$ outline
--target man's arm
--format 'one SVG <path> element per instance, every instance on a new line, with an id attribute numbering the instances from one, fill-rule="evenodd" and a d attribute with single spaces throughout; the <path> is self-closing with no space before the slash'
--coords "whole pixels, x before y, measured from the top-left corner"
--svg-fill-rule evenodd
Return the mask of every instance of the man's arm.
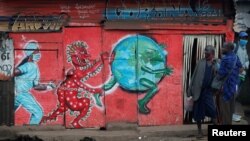
<path id="1" fill-rule="evenodd" d="M 249 57 L 247 53 L 246 54 L 245 56 L 246 60 L 245 64 L 241 64 L 244 65 L 245 70 L 248 70 L 249 68 Z"/>
<path id="2" fill-rule="evenodd" d="M 227 71 L 231 69 L 231 66 L 229 69 L 227 65 L 228 61 L 227 59 L 223 58 L 222 57 L 220 67 L 218 71 L 218 75 L 221 76 L 219 78 L 221 79 L 225 77 L 227 75 L 228 75 L 229 72 Z"/>
<path id="3" fill-rule="evenodd" d="M 191 79 L 190 84 L 186 85 L 188 86 L 187 97 L 193 96 L 192 91 L 193 82 L 195 78 L 197 73 L 198 67 L 200 65 L 201 61 L 199 61 L 196 65 L 193 73 Z M 191 73 L 191 72 L 190 71 L 190 73 Z"/>

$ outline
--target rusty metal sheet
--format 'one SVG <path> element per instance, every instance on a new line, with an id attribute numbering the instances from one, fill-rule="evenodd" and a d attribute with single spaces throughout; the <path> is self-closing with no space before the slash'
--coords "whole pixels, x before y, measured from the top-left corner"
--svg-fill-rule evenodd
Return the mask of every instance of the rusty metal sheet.
<path id="1" fill-rule="evenodd" d="M 105 10 L 105 1 L 97 1 L 87 0 L 83 1 L 75 0 L 67 0 L 53 1 L 49 0 L 23 1 L 15 1 L 1 0 L 0 3 L 0 15 L 9 17 L 16 16 L 20 15 L 25 16 L 44 16 L 59 15 L 63 13 L 69 15 L 70 17 L 69 25 L 78 26 L 97 26 L 103 19 L 103 13 Z"/>

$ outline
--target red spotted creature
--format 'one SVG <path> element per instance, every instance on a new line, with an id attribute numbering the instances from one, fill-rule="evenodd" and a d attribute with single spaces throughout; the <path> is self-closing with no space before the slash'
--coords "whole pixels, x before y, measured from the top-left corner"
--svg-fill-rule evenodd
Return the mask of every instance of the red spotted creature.
<path id="1" fill-rule="evenodd" d="M 74 68 L 70 69 L 67 73 L 66 79 L 58 86 L 57 92 L 59 104 L 56 110 L 52 114 L 48 116 L 44 116 L 41 121 L 41 123 L 50 120 L 56 120 L 57 116 L 69 110 L 72 112 L 78 111 L 80 113 L 76 117 L 71 124 L 75 128 L 83 128 L 79 122 L 81 120 L 85 120 L 89 114 L 88 113 L 91 107 L 91 98 L 90 94 L 94 94 L 95 101 L 98 106 L 102 106 L 99 100 L 99 96 L 103 94 L 104 92 L 102 88 L 94 88 L 90 86 L 85 84 L 84 81 L 88 80 L 89 78 L 94 76 L 102 70 L 104 58 L 109 54 L 105 53 L 101 54 L 101 57 L 95 60 L 91 61 L 90 59 L 90 55 L 87 50 L 88 45 L 82 41 L 77 41 L 67 46 L 67 60 L 73 64 Z"/>

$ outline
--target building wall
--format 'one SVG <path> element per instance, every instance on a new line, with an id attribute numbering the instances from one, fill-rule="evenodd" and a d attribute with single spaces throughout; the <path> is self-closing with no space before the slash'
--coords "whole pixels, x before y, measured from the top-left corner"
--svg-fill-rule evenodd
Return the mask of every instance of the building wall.
<path id="1" fill-rule="evenodd" d="M 183 60 L 183 35 L 192 34 L 224 34 L 227 40 L 232 41 L 234 37 L 232 30 L 232 21 L 223 19 L 222 7 L 221 3 L 202 1 L 197 1 L 196 6 L 192 5 L 189 1 L 180 2 L 158 2 L 144 1 L 140 3 L 132 2 L 109 1 L 105 2 L 77 1 L 45 1 L 38 3 L 28 1 L 17 3 L 0 1 L 1 8 L 0 15 L 3 15 L 4 22 L 0 22 L 0 31 L 10 31 L 10 37 L 14 40 L 15 54 L 15 67 L 18 68 L 27 62 L 26 58 L 29 51 L 33 52 L 32 43 L 38 44 L 42 59 L 35 63 L 35 69 L 39 70 L 38 76 L 40 76 L 39 82 L 47 86 L 56 86 L 51 89 L 40 91 L 26 89 L 26 94 L 33 96 L 31 98 L 19 97 L 23 92 L 16 91 L 15 104 L 20 107 L 15 110 L 15 125 L 34 124 L 46 125 L 57 124 L 64 125 L 68 128 L 95 127 L 102 127 L 111 122 L 126 122 L 137 123 L 141 126 L 183 124 L 183 92 L 182 88 Z M 48 18 L 53 20 L 66 15 L 61 23 L 56 29 Z M 33 77 L 28 78 L 21 78 L 22 82 L 15 83 L 16 88 L 32 81 Z M 35 21 L 30 17 L 35 17 Z"/>
<path id="2" fill-rule="evenodd" d="M 32 33 L 14 34 L 14 33 L 10 35 L 14 42 L 15 52 L 15 68 L 18 68 L 20 63 L 24 60 L 27 56 L 25 52 L 30 50 L 26 48 L 29 42 L 37 42 L 41 53 L 41 60 L 37 64 L 40 71 L 40 83 L 48 83 L 52 81 L 56 83 L 60 82 L 63 78 L 63 62 L 62 58 L 63 54 L 62 50 L 63 44 L 62 46 L 63 37 L 61 33 L 47 33 L 41 34 L 37 33 L 33 34 Z M 35 99 L 35 100 L 42 108 L 43 113 L 50 112 L 56 106 L 57 102 L 57 97 L 55 94 L 55 90 L 49 91 L 36 91 L 32 89 L 30 92 Z M 15 112 L 15 125 L 30 124 L 30 113 L 21 105 Z M 32 78 L 27 78 L 27 79 L 22 80 L 26 82 L 32 80 Z M 59 118 L 58 123 L 63 124 L 63 120 Z M 15 87 L 16 85 L 23 85 L 19 83 L 15 83 Z M 16 90 L 15 95 L 19 94 Z"/>
<path id="3" fill-rule="evenodd" d="M 85 83 L 91 88 L 97 87 L 100 88 L 107 84 L 112 76 L 118 77 L 117 82 L 112 89 L 105 91 L 100 98 L 101 106 L 97 105 L 93 93 L 87 94 L 91 104 L 87 114 L 83 116 L 85 120 L 78 122 L 85 127 L 101 127 L 110 122 L 132 122 L 141 125 L 157 125 L 182 124 L 183 118 L 181 85 L 182 73 L 182 35 L 161 35 L 137 31 L 105 31 L 98 27 L 90 28 L 66 28 L 63 33 L 57 33 L 35 34 L 26 33 L 18 34 L 10 34 L 14 41 L 15 51 L 15 62 L 17 68 L 19 63 L 25 56 L 25 48 L 28 42 L 37 41 L 42 55 L 41 60 L 37 63 L 40 71 L 40 82 L 43 83 L 53 82 L 58 86 L 51 91 L 39 91 L 31 90 L 30 92 L 42 109 L 44 116 L 47 116 L 57 109 L 57 105 L 61 105 L 59 90 L 62 86 L 60 84 L 68 79 L 66 75 L 74 66 L 67 55 L 67 47 L 79 41 L 85 42 L 88 46 L 87 50 L 91 57 L 87 58 L 91 61 L 99 58 L 102 53 L 106 52 L 107 54 L 104 60 L 104 64 L 100 72 L 94 66 L 90 73 L 98 73 L 90 77 Z M 156 75 L 142 76 L 155 85 L 153 87 L 141 89 L 142 85 L 138 84 L 135 91 L 132 85 L 126 87 L 120 77 L 115 74 L 116 69 L 112 63 L 112 53 L 115 47 L 123 40 L 127 40 L 129 38 L 136 40 L 135 44 L 137 49 L 144 48 L 144 42 L 138 44 L 137 41 L 146 40 L 145 42 L 153 42 L 152 47 L 160 48 L 160 50 L 155 50 L 155 55 L 167 52 L 163 64 L 160 69 L 166 69 L 166 66 L 172 69 L 173 72 L 167 75 L 160 73 L 159 78 L 154 78 Z M 146 65 L 157 71 L 150 63 L 162 63 L 156 59 L 150 60 L 151 54 L 143 53 L 144 57 L 149 58 L 149 62 L 145 63 L 141 58 L 123 59 L 124 63 L 132 61 L 132 66 L 125 67 L 120 71 L 128 80 L 134 78 L 136 83 L 143 83 L 139 75 L 144 75 L 139 73 L 131 74 L 125 74 L 128 68 L 137 72 L 142 71 L 140 66 Z M 66 104 L 64 107 L 70 109 L 65 112 L 65 116 L 58 116 L 54 122 L 46 122 L 40 124 L 64 124 L 64 120 L 67 127 L 72 128 L 71 122 L 78 116 L 80 110 L 76 110 Z M 15 112 L 15 125 L 30 124 L 30 113 L 21 105 L 19 109 Z M 154 96 L 150 98 L 150 100 L 147 105 L 150 109 L 150 113 L 140 113 L 138 110 L 138 100 L 142 98 L 153 89 L 158 89 Z M 118 63 L 114 65 L 118 65 L 117 70 L 121 67 Z M 84 78 L 88 75 L 83 72 Z M 86 93 L 81 93 L 84 97 Z M 81 99 L 79 96 L 75 99 Z M 141 40 L 138 37 L 143 37 Z M 112 70 L 112 64 L 113 66 L 113 73 Z M 129 53 L 127 55 L 131 57 Z"/>

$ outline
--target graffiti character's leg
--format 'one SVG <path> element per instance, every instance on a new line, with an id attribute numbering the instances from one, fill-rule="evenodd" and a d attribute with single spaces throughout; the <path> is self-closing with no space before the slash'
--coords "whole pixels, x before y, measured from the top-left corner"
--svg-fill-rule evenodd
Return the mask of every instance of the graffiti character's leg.
<path id="1" fill-rule="evenodd" d="M 85 117 L 90 107 L 90 99 L 86 98 L 80 98 L 77 102 L 77 104 L 76 102 L 77 107 L 74 107 L 73 110 L 76 110 L 80 112 L 80 114 L 73 120 L 72 124 L 74 128 L 82 128 L 81 124 L 78 122 L 84 117 Z"/>
<path id="2" fill-rule="evenodd" d="M 35 98 L 29 93 L 23 93 L 18 96 L 18 100 L 25 109 L 29 112 L 30 112 L 31 115 L 30 119 L 30 123 L 28 124 L 39 124 L 42 118 L 43 114 L 42 108 L 40 106 L 37 102 Z"/>
<path id="3" fill-rule="evenodd" d="M 59 103 L 58 107 L 52 114 L 47 117 L 44 116 L 42 120 L 40 121 L 42 122 L 50 120 L 56 120 L 57 116 L 63 114 L 65 110 L 66 112 L 67 108 L 66 108 L 64 103 Z"/>
<path id="4" fill-rule="evenodd" d="M 150 109 L 147 106 L 147 104 L 152 98 L 156 93 L 158 90 L 157 85 L 153 82 L 145 78 L 143 78 L 139 80 L 140 84 L 142 84 L 144 86 L 149 88 L 148 92 L 146 94 L 143 98 L 138 101 L 139 111 L 139 112 L 143 114 L 147 114 L 150 113 Z"/>
<path id="5" fill-rule="evenodd" d="M 47 116 L 43 116 L 43 117 L 40 123 L 45 122 L 49 120 L 56 120 L 57 116 L 64 113 L 64 111 L 68 110 L 64 108 L 67 108 L 65 107 L 64 92 L 63 90 L 59 90 L 57 91 L 58 99 L 59 103 L 57 108 L 51 115 Z"/>

